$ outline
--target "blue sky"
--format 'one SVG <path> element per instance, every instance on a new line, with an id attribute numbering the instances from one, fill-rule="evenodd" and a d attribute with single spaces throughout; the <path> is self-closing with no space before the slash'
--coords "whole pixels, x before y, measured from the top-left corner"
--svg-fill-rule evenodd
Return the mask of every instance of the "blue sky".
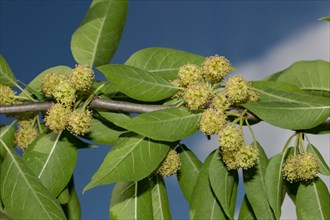
<path id="1" fill-rule="evenodd" d="M 329 45 L 324 45 L 325 39 L 329 39 L 329 23 L 319 22 L 318 18 L 329 15 L 330 1 L 231 1 L 185 1 L 130 1 L 126 24 L 118 50 L 112 61 L 114 63 L 122 63 L 133 53 L 140 49 L 148 47 L 166 47 L 179 49 L 206 56 L 217 54 L 223 55 L 230 59 L 233 65 L 237 67 L 246 78 L 255 80 L 261 79 L 267 75 L 285 68 L 293 62 L 302 59 L 329 59 Z M 70 52 L 70 43 L 71 35 L 79 25 L 88 9 L 90 2 L 85 0 L 79 1 L 68 0 L 56 1 L 34 1 L 0 0 L 0 52 L 5 58 L 18 79 L 27 83 L 44 70 L 50 67 L 58 65 L 66 65 L 72 67 L 76 64 Z M 82 219 L 108 219 L 109 200 L 111 195 L 111 186 L 98 187 L 89 191 L 82 195 L 82 189 L 88 182 L 111 147 L 103 146 L 98 149 L 80 151 L 77 167 L 75 173 L 76 185 L 82 208 Z M 173 177 L 166 180 L 168 188 L 173 219 L 187 219 L 189 211 L 188 207 L 175 182 Z M 207 142 L 203 136 L 197 135 L 184 141 L 203 159 L 214 147 L 214 142 Z M 274 138 L 281 143 L 288 134 L 282 131 L 271 136 L 265 132 L 265 127 L 256 127 L 267 145 L 266 137 Z M 328 143 L 329 135 L 321 138 L 320 144 Z M 269 156 L 273 155 L 274 151 L 268 151 Z M 329 156 L 329 150 L 324 153 Z"/>

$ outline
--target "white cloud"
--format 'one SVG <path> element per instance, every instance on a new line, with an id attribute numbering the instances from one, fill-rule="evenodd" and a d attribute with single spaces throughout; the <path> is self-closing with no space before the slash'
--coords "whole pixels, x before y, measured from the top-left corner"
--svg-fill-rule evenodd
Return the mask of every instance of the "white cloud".
<path id="1" fill-rule="evenodd" d="M 329 29 L 329 23 L 321 22 L 318 26 L 307 27 L 301 31 L 289 37 L 272 48 L 262 56 L 237 65 L 235 64 L 241 74 L 242 74 L 249 80 L 259 80 L 271 74 L 285 69 L 295 62 L 301 60 L 315 60 L 317 59 L 330 60 Z M 274 127 L 265 123 L 259 123 L 259 124 L 252 126 L 258 140 L 265 149 L 267 156 L 270 157 L 282 151 L 284 145 L 287 140 L 294 132 Z M 204 160 L 207 155 L 217 146 L 217 138 L 215 135 L 209 142 L 204 135 L 204 137 L 198 134 L 186 141 L 201 160 Z M 329 152 L 330 140 L 329 135 L 308 135 L 309 140 L 317 147 L 329 165 L 329 160 L 330 156 Z M 292 202 L 289 198 L 286 198 L 282 207 L 282 214 L 281 219 L 296 219 L 295 208 Z M 323 178 L 329 188 L 329 178 Z M 247 137 L 247 143 L 251 142 L 251 138 Z M 244 134 L 249 134 L 247 129 Z"/>

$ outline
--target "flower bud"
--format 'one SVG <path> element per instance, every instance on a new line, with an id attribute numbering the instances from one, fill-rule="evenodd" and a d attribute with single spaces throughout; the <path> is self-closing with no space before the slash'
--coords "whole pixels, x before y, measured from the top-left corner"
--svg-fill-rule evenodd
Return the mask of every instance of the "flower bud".
<path id="1" fill-rule="evenodd" d="M 178 153 L 174 150 L 170 150 L 167 155 L 165 159 L 162 163 L 160 167 L 158 168 L 157 172 L 163 176 L 168 177 L 166 176 L 171 176 L 177 173 L 181 166 L 180 157 Z"/>
<path id="2" fill-rule="evenodd" d="M 231 70 L 230 62 L 223 56 L 220 56 L 217 55 L 209 57 L 203 62 L 202 67 L 202 71 L 203 75 L 206 80 L 210 80 L 217 83 L 218 82 L 219 82 L 226 77 L 228 72 L 232 71 Z"/>

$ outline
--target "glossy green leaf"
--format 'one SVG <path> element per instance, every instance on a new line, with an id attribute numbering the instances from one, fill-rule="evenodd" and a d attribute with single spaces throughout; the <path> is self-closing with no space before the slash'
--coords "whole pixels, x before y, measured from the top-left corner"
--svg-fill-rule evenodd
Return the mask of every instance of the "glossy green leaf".
<path id="1" fill-rule="evenodd" d="M 15 136 L 15 132 L 14 123 L 11 123 L 11 124 L 0 128 L 0 140 L 2 140 L 2 142 L 0 142 L 0 163 L 2 160 L 6 155 L 7 154 L 5 148 L 2 143 L 3 142 L 5 143 L 7 147 L 11 149 L 12 148 L 14 147 L 14 141 L 13 141 Z"/>
<path id="2" fill-rule="evenodd" d="M 146 219 L 153 219 L 153 214 L 152 199 L 150 183 L 147 178 L 140 181 L 132 182 L 118 182 L 113 189 L 110 204 L 110 220 L 123 219 L 139 220 Z"/>
<path id="3" fill-rule="evenodd" d="M 64 209 L 68 220 L 74 220 L 81 219 L 81 211 L 80 206 L 79 199 L 75 190 L 73 183 L 73 179 L 71 179 L 68 188 L 70 196 L 69 200 L 67 204 L 65 204 Z"/>
<path id="4" fill-rule="evenodd" d="M 242 105 L 254 114 L 264 121 L 276 126 L 283 128 L 295 130 L 305 129 L 309 129 L 317 126 L 324 122 L 330 114 L 330 108 L 329 99 L 325 97 L 312 95 L 301 92 L 294 92 L 286 90 L 271 88 L 267 87 L 266 84 L 256 86 L 254 84 L 255 90 L 261 94 L 261 102 L 249 103 Z"/>
<path id="5" fill-rule="evenodd" d="M 330 16 L 325 16 L 327 17 L 323 17 L 318 20 L 325 21 L 330 21 Z"/>
<path id="6" fill-rule="evenodd" d="M 26 96 L 32 94 L 34 95 L 41 100 L 45 100 L 42 90 L 42 79 L 44 75 L 45 74 L 49 72 L 57 72 L 66 75 L 68 78 L 73 70 L 69 67 L 65 66 L 54 66 L 56 67 L 52 67 L 45 70 L 32 80 L 23 91 L 21 94 L 21 96 L 28 97 Z"/>
<path id="7" fill-rule="evenodd" d="M 200 116 L 199 114 L 194 114 L 190 112 L 184 108 L 171 108 L 167 109 L 159 110 L 142 114 L 132 119 L 127 121 L 123 121 L 115 122 L 115 124 L 126 129 L 145 136 L 156 140 L 171 141 L 176 141 L 185 138 L 194 134 L 198 129 L 198 124 Z"/>
<path id="8" fill-rule="evenodd" d="M 286 156 L 281 153 L 279 153 L 271 158 L 267 167 L 265 177 L 266 193 L 269 204 L 271 207 L 276 218 L 276 219 L 280 219 L 281 213 L 281 208 L 284 197 L 283 194 L 283 188 L 282 167 L 285 157 Z"/>
<path id="9" fill-rule="evenodd" d="M 30 146 L 23 156 L 24 161 L 25 161 L 48 190 L 56 196 L 65 188 L 69 181 L 71 177 L 75 167 L 77 159 L 77 151 L 76 147 L 65 138 L 60 138 L 61 134 L 48 133 L 42 136 Z"/>
<path id="10" fill-rule="evenodd" d="M 238 216 L 238 220 L 257 220 L 256 216 L 255 216 L 251 205 L 248 200 L 246 195 L 245 194 L 241 204 L 240 209 L 239 215 Z"/>
<path id="11" fill-rule="evenodd" d="M 330 63 L 326 61 L 320 60 L 313 61 L 299 61 L 291 65 L 291 66 L 284 70 L 267 77 L 266 80 L 276 81 L 288 83 L 294 85 L 303 90 L 310 93 L 310 94 L 319 95 L 330 97 Z"/>
<path id="12" fill-rule="evenodd" d="M 208 156 L 204 163 L 202 167 L 191 198 L 190 209 L 190 219 L 193 220 L 206 219 L 210 220 L 221 219 L 228 219 L 223 210 L 215 195 L 214 194 L 210 185 L 209 176 L 209 168 L 214 152 Z"/>
<path id="13" fill-rule="evenodd" d="M 167 154 L 169 150 L 169 143 L 155 141 L 145 137 L 131 133 L 128 133 L 121 136 L 106 156 L 100 167 L 93 176 L 92 179 L 84 189 L 84 191 L 88 190 L 96 186 L 112 183 L 118 181 L 135 181 L 140 180 L 151 174 L 156 169 Z"/>
<path id="14" fill-rule="evenodd" d="M 296 200 L 296 211 L 298 219 L 312 219 L 325 220 L 330 219 L 330 210 L 329 212 L 330 197 L 328 189 L 326 185 L 320 178 L 316 178 L 312 183 L 308 184 L 300 184 L 298 190 Z"/>
<path id="15" fill-rule="evenodd" d="M 127 114 L 114 112 L 110 112 L 98 111 L 99 115 L 103 117 L 106 120 L 115 124 L 118 122 L 123 121 L 127 121 L 131 119 L 131 117 Z"/>
<path id="16" fill-rule="evenodd" d="M 154 73 L 168 80 L 173 80 L 177 75 L 179 68 L 184 65 L 189 63 L 199 65 L 205 60 L 205 57 L 197 55 L 184 51 L 167 48 L 146 48 L 141 50 L 140 50 L 133 54 L 129 58 L 125 63 L 127 65 L 133 66 L 143 70 L 145 70 L 151 73 Z"/>
<path id="17" fill-rule="evenodd" d="M 217 149 L 211 160 L 209 170 L 209 178 L 212 189 L 227 216 L 231 219 L 234 218 L 236 198 L 238 183 L 238 175 L 237 170 L 229 171 L 228 170 L 223 163 L 220 158 L 220 154 L 219 149 Z"/>
<path id="18" fill-rule="evenodd" d="M 5 59 L 1 54 L 0 56 L 0 83 L 4 85 L 11 86 L 16 86 L 17 84 L 16 79 L 13 73 Z"/>
<path id="19" fill-rule="evenodd" d="M 177 174 L 177 178 L 182 192 L 186 200 L 190 203 L 191 198 L 197 179 L 199 175 L 201 166 L 202 166 L 202 162 L 198 159 L 196 155 L 184 145 L 180 145 L 177 149 L 178 154 L 179 152 L 181 165 L 180 169 Z"/>
<path id="20" fill-rule="evenodd" d="M 170 97 L 176 92 L 178 88 L 171 84 L 170 82 L 155 74 L 152 74 L 144 70 L 139 69 L 131 66 L 118 64 L 110 64 L 98 67 L 98 68 L 112 84 L 114 84 L 120 91 L 128 96 L 137 100 L 149 102 L 162 100 Z"/>
<path id="21" fill-rule="evenodd" d="M 0 184 L 1 198 L 4 205 L 10 216 L 16 219 L 66 219 L 66 218 L 58 202 L 55 198 L 53 194 L 48 191 L 39 180 L 32 170 L 30 170 L 28 165 L 0 139 L 0 140 L 7 152 L 7 155 L 1 166 L 1 172 Z"/>
<path id="22" fill-rule="evenodd" d="M 90 132 L 83 137 L 94 142 L 102 144 L 113 144 L 116 142 L 120 135 L 124 133 L 126 131 L 112 123 L 102 120 L 96 119 L 94 118 Z"/>
<path id="23" fill-rule="evenodd" d="M 172 219 L 169 206 L 166 188 L 163 178 L 161 175 L 155 175 L 150 179 L 151 189 L 152 202 L 153 210 L 153 219 L 162 220 L 170 220 Z"/>
<path id="24" fill-rule="evenodd" d="M 257 147 L 259 154 L 257 162 L 255 166 L 249 169 L 243 170 L 244 186 L 247 198 L 252 207 L 254 213 L 257 219 L 275 219 L 273 212 L 267 200 L 267 193 L 265 175 L 266 177 L 266 171 L 268 164 L 268 159 L 262 147 L 257 143 L 255 147 Z"/>
<path id="25" fill-rule="evenodd" d="M 91 5 L 82 23 L 77 30 L 73 33 L 71 41 L 71 51 L 77 63 L 99 66 L 109 63 L 115 52 L 118 46 L 124 26 L 126 18 L 128 4 L 126 0 L 94 0 Z"/>
<path id="26" fill-rule="evenodd" d="M 312 144 L 308 144 L 306 148 L 306 151 L 315 155 L 318 161 L 318 162 L 320 169 L 320 173 L 327 176 L 330 176 L 330 169 L 326 162 L 319 151 L 318 151 L 316 147 L 315 148 Z"/>

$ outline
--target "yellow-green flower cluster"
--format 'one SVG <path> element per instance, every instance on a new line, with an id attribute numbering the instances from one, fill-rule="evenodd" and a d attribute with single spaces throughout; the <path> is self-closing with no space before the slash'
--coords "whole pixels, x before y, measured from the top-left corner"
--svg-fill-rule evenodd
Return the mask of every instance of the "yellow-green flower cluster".
<path id="1" fill-rule="evenodd" d="M 76 91 L 86 91 L 90 89 L 91 84 L 94 77 L 94 74 L 91 68 L 87 65 L 81 65 L 79 64 L 73 69 L 70 78 L 61 73 L 55 72 L 49 72 L 44 75 L 42 79 L 42 89 L 45 95 L 51 97 L 55 97 L 56 101 L 70 108 L 75 101 L 76 97 Z"/>
<path id="2" fill-rule="evenodd" d="M 67 129 L 72 133 L 78 135 L 82 135 L 89 132 L 90 129 L 93 121 L 92 112 L 88 110 L 83 111 L 79 110 L 74 110 L 76 111 L 71 112 L 69 116 L 69 119 Z"/>
<path id="3" fill-rule="evenodd" d="M 0 85 L 0 105 L 12 105 L 20 103 L 20 102 L 17 96 L 16 97 L 16 92 L 14 91 L 8 86 L 1 84 Z"/>
<path id="4" fill-rule="evenodd" d="M 38 131 L 36 127 L 35 128 L 34 123 L 36 115 L 34 114 L 27 113 L 23 115 L 21 114 L 17 117 L 18 121 L 18 129 L 16 130 L 15 137 L 15 142 L 17 147 L 24 151 L 28 148 L 28 147 L 38 135 Z"/>
<path id="5" fill-rule="evenodd" d="M 189 84 L 189 86 L 184 90 L 183 97 L 189 109 L 194 110 L 202 109 L 205 108 L 208 103 L 212 98 L 212 92 L 211 88 L 208 84 L 203 82 L 198 82 L 200 83 L 195 83 Z"/>
<path id="6" fill-rule="evenodd" d="M 83 95 L 85 94 L 76 92 L 84 92 L 89 91 L 94 77 L 93 70 L 87 65 L 82 65 L 78 64 L 72 71 L 70 76 L 55 72 L 49 72 L 45 74 L 42 80 L 42 89 L 46 96 L 53 97 L 57 102 L 47 112 L 45 119 L 45 125 L 51 130 L 56 133 L 63 131 L 65 129 L 76 135 L 82 135 L 89 132 L 93 119 L 91 111 L 85 109 L 83 110 L 72 110 L 72 107 L 78 95 Z"/>
<path id="7" fill-rule="evenodd" d="M 207 135 L 211 135 L 216 134 L 221 130 L 223 130 L 226 126 L 227 124 L 226 117 L 223 111 L 218 111 L 212 108 L 208 108 L 202 113 L 201 118 L 199 124 L 200 125 L 199 130 L 206 134 Z"/>
<path id="8" fill-rule="evenodd" d="M 76 68 L 73 69 L 71 77 L 70 82 L 74 89 L 78 91 L 88 91 L 91 85 L 94 75 L 93 70 L 87 65 L 77 65 Z"/>
<path id="9" fill-rule="evenodd" d="M 258 151 L 255 147 L 245 144 L 243 133 L 242 131 L 231 125 L 230 127 L 229 125 L 221 131 L 219 140 L 220 150 L 221 148 L 222 159 L 226 166 L 229 170 L 241 168 L 246 169 L 253 167 L 256 163 L 258 158 Z"/>
<path id="10" fill-rule="evenodd" d="M 231 70 L 231 66 L 229 60 L 228 60 L 223 56 L 216 55 L 207 58 L 202 65 L 202 72 L 205 79 L 212 81 L 216 83 L 221 82 L 222 78 L 223 80 Z"/>
<path id="11" fill-rule="evenodd" d="M 305 152 L 294 156 L 290 155 L 283 165 L 282 170 L 283 177 L 288 181 L 292 183 L 293 182 L 297 182 L 308 181 L 314 179 L 319 171 L 319 165 L 317 159 L 314 155 L 310 153 Z"/>
<path id="12" fill-rule="evenodd" d="M 239 104 L 251 101 L 257 101 L 260 99 L 258 94 L 253 90 L 252 89 L 250 83 L 240 76 L 231 76 L 226 83 L 225 90 L 226 88 L 226 94 L 230 103 L 236 105 L 234 104 Z"/>
<path id="13" fill-rule="evenodd" d="M 170 150 L 161 165 L 158 169 L 157 172 L 163 176 L 167 177 L 170 176 L 174 175 L 177 173 L 181 166 L 180 157 L 178 153 L 174 150 Z"/>

